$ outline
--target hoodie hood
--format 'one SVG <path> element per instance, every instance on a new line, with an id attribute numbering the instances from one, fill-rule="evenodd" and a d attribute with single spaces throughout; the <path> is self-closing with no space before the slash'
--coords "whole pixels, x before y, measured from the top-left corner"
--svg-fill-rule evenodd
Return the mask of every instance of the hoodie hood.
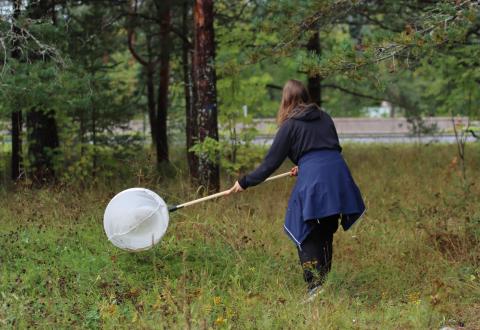
<path id="1" fill-rule="evenodd" d="M 295 110 L 299 113 L 295 113 L 291 118 L 296 120 L 307 121 L 311 121 L 319 119 L 322 115 L 322 111 L 315 105 L 312 104 L 303 110 Z"/>

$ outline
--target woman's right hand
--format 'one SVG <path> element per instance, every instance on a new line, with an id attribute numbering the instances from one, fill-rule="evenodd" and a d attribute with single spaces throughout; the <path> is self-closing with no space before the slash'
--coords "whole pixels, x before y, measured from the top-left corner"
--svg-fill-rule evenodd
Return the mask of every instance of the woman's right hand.
<path id="1" fill-rule="evenodd" d="M 298 166 L 296 166 L 294 167 L 290 170 L 290 176 L 298 176 Z"/>
<path id="2" fill-rule="evenodd" d="M 234 185 L 227 191 L 229 192 L 225 194 L 228 195 L 229 195 L 233 193 L 236 193 L 244 191 L 244 190 L 241 186 L 237 180 Z"/>

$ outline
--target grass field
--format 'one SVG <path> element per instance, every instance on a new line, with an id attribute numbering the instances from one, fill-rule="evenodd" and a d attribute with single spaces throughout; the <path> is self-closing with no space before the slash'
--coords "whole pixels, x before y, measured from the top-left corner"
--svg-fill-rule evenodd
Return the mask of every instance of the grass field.
<path id="1" fill-rule="evenodd" d="M 325 286 L 325 292 L 310 304 L 299 304 L 305 297 L 305 289 L 294 246 L 283 232 L 282 223 L 288 196 L 294 182 L 291 178 L 265 184 L 236 196 L 179 211 L 171 216 L 171 224 L 162 242 L 150 251 L 134 254 L 121 251 L 110 244 L 103 233 L 102 216 L 107 202 L 118 191 L 133 185 L 153 188 L 169 202 L 189 200 L 194 195 L 180 174 L 175 180 L 138 175 L 129 180 L 82 190 L 61 187 L 39 190 L 17 188 L 15 192 L 0 192 L 0 328 L 130 328 L 157 329 L 162 328 L 311 329 L 438 329 L 445 325 L 465 329 L 480 329 L 480 145 L 467 147 L 467 190 L 454 159 L 456 152 L 455 146 L 350 146 L 345 147 L 344 154 L 364 195 L 368 210 L 363 222 L 353 231 L 339 230 L 335 236 L 333 269 Z"/>

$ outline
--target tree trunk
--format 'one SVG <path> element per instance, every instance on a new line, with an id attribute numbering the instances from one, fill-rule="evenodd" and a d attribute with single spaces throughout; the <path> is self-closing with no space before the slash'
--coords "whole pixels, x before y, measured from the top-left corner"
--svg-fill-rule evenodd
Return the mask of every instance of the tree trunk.
<path id="1" fill-rule="evenodd" d="M 53 165 L 53 154 L 59 145 L 58 134 L 56 122 L 53 111 L 49 111 L 35 108 L 30 110 L 27 114 L 28 140 L 28 150 L 30 161 L 31 161 L 32 179 L 36 184 L 43 184 L 48 182 L 55 178 L 55 174 Z"/>
<path id="2" fill-rule="evenodd" d="M 150 64 L 145 66 L 146 76 L 147 96 L 147 100 L 148 112 L 151 134 L 152 143 L 154 146 L 157 142 L 157 124 L 156 107 L 154 87 L 154 66 Z"/>
<path id="3" fill-rule="evenodd" d="M 322 106 L 321 87 L 321 79 L 319 75 L 313 76 L 308 76 L 308 89 L 312 102 L 316 103 L 318 106 Z M 320 56 L 320 42 L 318 28 L 312 35 L 309 40 L 307 44 L 307 50 L 311 53 L 316 54 L 314 55 Z"/>
<path id="4" fill-rule="evenodd" d="M 147 103 L 151 138 L 152 144 L 156 146 L 157 140 L 157 132 L 158 128 L 157 121 L 157 114 L 154 87 L 155 89 L 154 76 L 155 68 L 157 63 L 154 59 L 154 56 L 152 48 L 152 35 L 147 32 L 145 32 L 147 52 L 147 59 L 142 58 L 139 53 L 135 50 L 135 39 L 134 26 L 133 22 L 129 22 L 127 27 L 128 41 L 128 47 L 131 54 L 144 68 L 146 77 L 147 97 Z M 135 7 L 135 11 L 130 14 L 136 15 L 136 5 Z"/>
<path id="5" fill-rule="evenodd" d="M 12 143 L 11 166 L 11 179 L 15 181 L 19 179 L 21 174 L 22 168 L 22 135 L 23 118 L 21 110 L 17 109 L 16 111 L 12 112 L 11 117 L 11 131 Z M 21 0 L 13 0 L 13 17 L 14 21 L 13 28 L 13 34 L 17 35 L 20 33 L 19 29 L 16 24 L 16 20 L 20 17 L 21 4 Z M 21 56 L 21 54 L 18 43 L 17 38 L 16 38 L 12 45 L 13 49 L 11 54 L 12 58 L 19 60 Z"/>
<path id="6" fill-rule="evenodd" d="M 12 144 L 11 167 L 11 179 L 15 181 L 19 179 L 22 169 L 22 139 L 21 135 L 22 133 L 23 119 L 21 111 L 16 111 L 11 113 L 11 121 L 12 129 L 11 133 L 12 139 Z"/>
<path id="7" fill-rule="evenodd" d="M 28 143 L 28 153 L 31 161 L 32 179 L 36 184 L 43 184 L 55 179 L 55 174 L 53 160 L 54 151 L 59 147 L 59 140 L 56 120 L 54 111 L 50 109 L 34 107 L 27 113 Z M 50 17 L 53 25 L 55 22 L 55 5 L 54 1 L 44 0 L 40 0 L 36 2 L 30 2 L 27 9 L 30 19 L 40 19 Z M 38 54 L 30 58 L 39 61 L 43 60 L 42 54 Z"/>
<path id="8" fill-rule="evenodd" d="M 213 21 L 214 17 L 213 6 L 213 0 L 196 0 L 194 10 L 194 22 L 195 40 L 193 64 L 194 70 L 195 89 L 196 105 L 198 113 L 197 119 L 198 131 L 198 141 L 202 142 L 207 138 L 218 140 L 217 109 L 216 84 L 216 73 L 214 64 L 215 54 L 214 31 Z M 219 167 L 217 162 L 213 162 L 208 159 L 207 155 L 199 156 L 198 171 L 198 182 L 210 192 L 219 191 Z"/>
<path id="9" fill-rule="evenodd" d="M 189 1 L 184 1 L 183 5 L 182 22 L 182 33 L 184 37 L 182 47 L 182 61 L 184 84 L 184 88 L 186 112 L 186 147 L 188 167 L 191 177 L 198 177 L 198 158 L 194 153 L 189 151 L 194 144 L 197 133 L 194 129 L 196 126 L 196 112 L 195 112 L 193 92 L 192 68 L 190 64 L 193 61 L 189 61 L 192 55 L 191 45 L 188 41 L 189 29 L 188 23 L 189 9 Z"/>
<path id="10" fill-rule="evenodd" d="M 163 4 L 163 6 L 160 11 L 160 18 L 161 22 L 160 29 L 160 66 L 158 91 L 157 112 L 157 140 L 156 144 L 157 152 L 157 162 L 158 164 L 169 161 L 168 147 L 167 130 L 168 93 L 169 89 L 170 67 L 170 58 L 171 46 L 170 35 L 171 13 L 171 7 L 170 0 L 166 0 Z"/>
<path id="11" fill-rule="evenodd" d="M 83 158 L 85 154 L 87 141 L 86 136 L 87 129 L 86 126 L 86 116 L 85 111 L 81 110 L 79 112 L 79 131 L 80 149 L 80 157 Z"/>
<path id="12" fill-rule="evenodd" d="M 93 95 L 93 102 L 91 102 L 91 122 L 92 144 L 93 148 L 92 165 L 92 176 L 96 178 L 98 161 L 97 146 L 97 118 L 96 101 Z M 95 86 L 95 81 L 93 81 L 93 88 L 97 88 Z M 95 76 L 95 72 L 93 72 L 92 76 Z"/>

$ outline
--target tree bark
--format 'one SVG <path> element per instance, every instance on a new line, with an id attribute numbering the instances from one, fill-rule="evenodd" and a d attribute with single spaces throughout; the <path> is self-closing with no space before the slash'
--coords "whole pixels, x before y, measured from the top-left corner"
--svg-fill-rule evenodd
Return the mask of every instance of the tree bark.
<path id="1" fill-rule="evenodd" d="M 183 4 L 182 13 L 182 33 L 185 38 L 183 38 L 182 49 L 182 61 L 184 85 L 186 124 L 186 144 L 187 160 L 190 176 L 191 177 L 198 177 L 198 158 L 194 153 L 189 151 L 194 144 L 197 133 L 195 130 L 196 126 L 196 120 L 197 114 L 195 110 L 194 104 L 192 70 L 191 61 L 193 53 L 191 48 L 191 44 L 188 42 L 189 28 L 188 20 L 189 14 L 189 1 L 185 0 Z"/>
<path id="2" fill-rule="evenodd" d="M 146 76 L 147 98 L 148 113 L 151 133 L 152 144 L 156 146 L 157 140 L 157 126 L 156 105 L 155 96 L 154 87 L 155 89 L 154 80 L 154 66 L 150 65 L 145 66 Z"/>
<path id="3" fill-rule="evenodd" d="M 22 135 L 23 118 L 21 110 L 17 109 L 18 110 L 12 112 L 11 117 L 11 131 L 12 143 L 11 166 L 11 179 L 15 181 L 19 179 L 21 174 L 22 168 Z M 21 9 L 21 0 L 12 0 L 13 10 L 13 17 L 14 21 L 13 28 L 13 34 L 17 35 L 20 33 L 19 29 L 16 24 L 16 20 L 19 18 Z M 18 43 L 17 38 L 13 43 L 13 49 L 11 53 L 12 58 L 18 60 L 21 58 L 21 54 Z"/>
<path id="4" fill-rule="evenodd" d="M 319 75 L 313 76 L 308 76 L 308 89 L 312 102 L 316 103 L 318 106 L 322 106 L 321 85 L 321 79 Z M 307 44 L 307 50 L 311 53 L 315 54 L 316 56 L 320 56 L 320 41 L 318 29 L 312 34 Z"/>
<path id="5" fill-rule="evenodd" d="M 198 131 L 198 142 L 202 142 L 207 138 L 218 140 L 217 107 L 216 82 L 216 74 L 214 62 L 215 58 L 214 25 L 213 24 L 214 17 L 213 6 L 213 0 L 196 0 L 194 10 L 194 22 L 195 40 L 193 64 L 194 68 L 194 75 L 196 94 L 196 106 L 198 113 L 197 119 Z M 205 155 L 199 156 L 198 171 L 198 182 L 210 192 L 218 191 L 220 182 L 219 177 L 219 169 L 218 162 L 213 162 Z"/>
<path id="6" fill-rule="evenodd" d="M 31 163 L 32 179 L 36 184 L 42 184 L 50 182 L 55 176 L 53 160 L 53 154 L 59 145 L 57 126 L 54 112 L 45 109 L 37 108 L 33 108 L 27 113 L 28 141 L 28 151 Z"/>
<path id="7" fill-rule="evenodd" d="M 167 127 L 168 97 L 170 74 L 170 63 L 171 41 L 170 36 L 171 14 L 171 5 L 170 0 L 165 0 L 160 11 L 160 43 L 160 66 L 158 92 L 157 111 L 157 139 L 156 143 L 157 153 L 157 163 L 169 162 Z"/>
<path id="8" fill-rule="evenodd" d="M 53 160 L 54 151 L 59 147 L 59 140 L 56 120 L 54 111 L 44 106 L 33 107 L 26 115 L 28 132 L 28 152 L 31 163 L 32 177 L 33 182 L 37 184 L 45 184 L 55 179 L 55 174 Z M 29 18 L 34 19 L 40 19 L 50 17 L 53 25 L 55 22 L 55 2 L 47 0 L 40 0 L 36 2 L 30 2 L 27 8 Z M 40 53 L 30 58 L 39 61 L 43 60 L 43 56 Z"/>
<path id="9" fill-rule="evenodd" d="M 152 143 L 155 147 L 156 153 L 157 164 L 169 161 L 167 130 L 168 96 L 169 89 L 170 71 L 171 38 L 170 39 L 171 25 L 171 0 L 162 1 L 156 0 L 154 3 L 158 11 L 158 19 L 154 21 L 160 23 L 160 52 L 159 56 L 156 60 L 152 49 L 152 41 L 153 35 L 150 30 L 145 32 L 147 41 L 147 59 L 142 58 L 139 53 L 135 50 L 134 43 L 135 36 L 134 31 L 135 26 L 133 18 L 137 15 L 137 4 L 132 2 L 130 5 L 133 10 L 130 14 L 132 18 L 129 23 L 127 28 L 128 32 L 128 43 L 129 49 L 132 55 L 145 69 L 146 79 L 148 108 L 148 112 L 151 131 Z M 158 64 L 159 64 L 157 97 L 155 99 L 155 71 Z"/>
<path id="10" fill-rule="evenodd" d="M 97 170 L 98 157 L 97 148 L 97 107 L 95 98 L 94 97 L 91 103 L 91 124 L 92 144 L 93 148 L 92 163 L 92 176 L 96 178 Z M 93 88 L 98 88 L 94 85 L 96 85 L 95 80 L 91 83 L 93 83 Z M 93 71 L 92 76 L 95 77 L 95 71 Z"/>

